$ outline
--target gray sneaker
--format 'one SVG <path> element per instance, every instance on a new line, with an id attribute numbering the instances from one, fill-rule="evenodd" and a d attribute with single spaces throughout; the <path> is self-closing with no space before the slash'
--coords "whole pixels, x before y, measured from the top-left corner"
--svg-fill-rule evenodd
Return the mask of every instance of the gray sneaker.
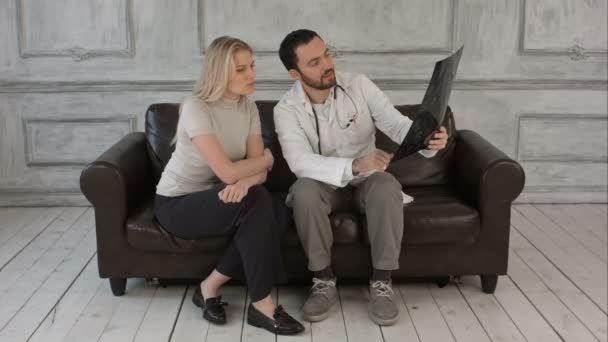
<path id="1" fill-rule="evenodd" d="M 310 291 L 311 293 L 302 308 L 303 314 L 303 319 L 310 322 L 322 321 L 328 317 L 331 307 L 336 303 L 337 299 L 336 279 L 328 280 L 324 280 L 316 278 L 313 278 L 313 284 Z"/>
<path id="2" fill-rule="evenodd" d="M 370 290 L 369 313 L 370 318 L 378 325 L 386 326 L 395 324 L 398 320 L 399 316 L 399 310 L 393 297 L 392 282 L 391 280 L 387 281 L 370 281 Z"/>

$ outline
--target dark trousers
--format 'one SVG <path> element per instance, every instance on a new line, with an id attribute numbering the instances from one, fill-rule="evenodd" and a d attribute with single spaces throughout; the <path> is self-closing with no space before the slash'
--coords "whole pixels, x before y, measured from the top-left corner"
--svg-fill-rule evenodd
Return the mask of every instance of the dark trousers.
<path id="1" fill-rule="evenodd" d="M 155 212 L 158 222 L 171 234 L 184 239 L 197 239 L 214 236 L 233 235 L 232 241 L 216 267 L 217 271 L 229 277 L 247 282 L 251 301 L 256 302 L 268 296 L 275 285 L 286 281 L 281 254 L 280 243 L 290 217 L 288 209 L 281 199 L 270 194 L 263 186 L 257 185 L 250 188 L 247 195 L 238 203 L 223 203 L 217 195 L 225 187 L 221 185 L 211 189 L 181 196 L 171 197 L 156 195 L 155 204 Z"/>

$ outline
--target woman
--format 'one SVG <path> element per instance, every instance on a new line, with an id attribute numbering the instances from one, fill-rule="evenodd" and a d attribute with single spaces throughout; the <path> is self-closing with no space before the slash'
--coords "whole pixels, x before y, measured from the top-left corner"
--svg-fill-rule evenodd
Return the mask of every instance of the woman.
<path id="1" fill-rule="evenodd" d="M 285 280 L 280 250 L 280 239 L 288 220 L 287 208 L 281 201 L 273 198 L 261 184 L 265 181 L 267 174 L 273 163 L 272 153 L 263 147 L 258 109 L 254 103 L 246 97 L 255 91 L 255 73 L 251 46 L 238 39 L 225 36 L 213 41 L 208 49 L 200 77 L 191 96 L 182 105 L 175 139 L 176 147 L 157 185 L 155 211 L 158 221 L 168 232 L 185 239 L 197 239 L 211 236 L 232 235 L 233 239 L 214 270 L 197 288 L 192 301 L 203 310 L 203 317 L 213 323 L 222 324 L 226 322 L 224 303 L 218 293 L 221 286 L 233 277 L 247 282 L 251 303 L 248 308 L 248 323 L 277 334 L 294 334 L 305 330 L 302 325 L 274 303 L 270 293 L 276 283 Z"/>

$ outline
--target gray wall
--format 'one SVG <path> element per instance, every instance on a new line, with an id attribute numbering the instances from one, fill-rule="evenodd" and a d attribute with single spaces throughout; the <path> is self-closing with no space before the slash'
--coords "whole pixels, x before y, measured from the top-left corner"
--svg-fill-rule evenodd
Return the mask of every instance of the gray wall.
<path id="1" fill-rule="evenodd" d="M 451 102 L 459 128 L 474 129 L 525 166 L 528 182 L 519 202 L 607 202 L 607 69 L 606 0 L 411 0 L 407 1 L 285 0 L 214 1 L 210 0 L 0 0 L 0 184 L 0 205 L 21 205 L 86 204 L 78 189 L 78 177 L 83 166 L 127 132 L 143 129 L 143 112 L 151 102 L 180 101 L 190 90 L 204 57 L 204 46 L 221 33 L 238 36 L 253 44 L 257 52 L 258 99 L 278 99 L 291 83 L 276 54 L 280 39 L 293 28 L 312 27 L 340 51 L 337 69 L 366 73 L 398 104 L 420 102 L 434 63 L 462 44 L 466 44 Z"/>

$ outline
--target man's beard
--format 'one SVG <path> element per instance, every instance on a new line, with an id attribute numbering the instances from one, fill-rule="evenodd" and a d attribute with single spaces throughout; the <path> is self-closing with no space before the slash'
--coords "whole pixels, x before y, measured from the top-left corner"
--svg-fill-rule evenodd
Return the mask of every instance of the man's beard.
<path id="1" fill-rule="evenodd" d="M 323 90 L 328 89 L 333 87 L 337 84 L 336 81 L 335 73 L 334 69 L 330 69 L 323 75 L 325 76 L 334 75 L 333 80 L 324 82 L 324 80 L 322 76 L 321 79 L 317 81 L 307 77 L 302 73 L 300 73 L 302 78 L 301 81 L 308 86 L 315 89 L 319 90 Z"/>

